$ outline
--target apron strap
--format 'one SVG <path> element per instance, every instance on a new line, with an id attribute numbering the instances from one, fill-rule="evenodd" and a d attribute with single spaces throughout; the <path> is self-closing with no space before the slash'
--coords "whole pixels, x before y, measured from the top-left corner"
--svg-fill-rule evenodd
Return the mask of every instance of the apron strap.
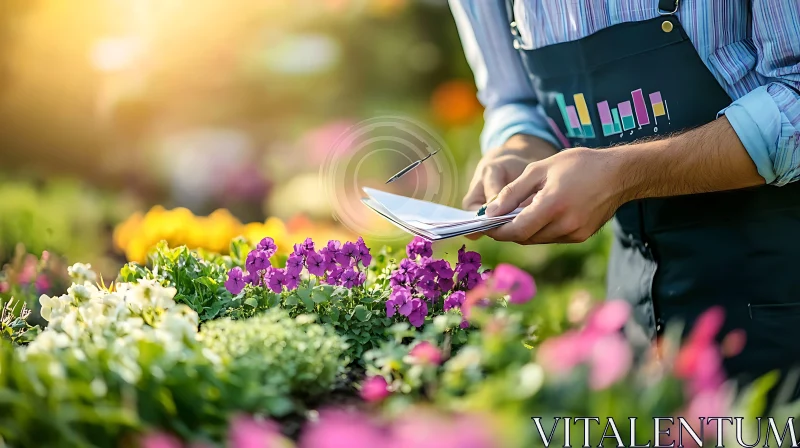
<path id="1" fill-rule="evenodd" d="M 659 4 L 658 8 L 659 14 L 664 15 L 673 15 L 677 12 L 680 0 L 659 0 Z"/>

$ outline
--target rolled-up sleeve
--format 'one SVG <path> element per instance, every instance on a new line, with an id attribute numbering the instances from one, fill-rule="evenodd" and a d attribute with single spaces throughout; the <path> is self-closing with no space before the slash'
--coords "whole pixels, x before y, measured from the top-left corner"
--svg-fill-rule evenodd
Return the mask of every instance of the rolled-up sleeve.
<path id="1" fill-rule="evenodd" d="M 757 52 L 757 72 L 766 79 L 767 83 L 743 96 L 721 112 L 729 121 L 756 165 L 761 176 L 770 184 L 783 185 L 800 180 L 800 2 L 780 0 L 753 0 L 753 39 Z"/>
<path id="2" fill-rule="evenodd" d="M 466 56 L 474 75 L 478 90 L 478 98 L 485 108 L 485 124 L 481 137 L 481 148 L 483 152 L 501 145 L 512 136 L 516 134 L 528 134 L 547 140 L 557 147 L 562 147 L 553 134 L 546 119 L 541 111 L 517 50 L 513 48 L 513 41 L 503 0 L 449 0 Z"/>

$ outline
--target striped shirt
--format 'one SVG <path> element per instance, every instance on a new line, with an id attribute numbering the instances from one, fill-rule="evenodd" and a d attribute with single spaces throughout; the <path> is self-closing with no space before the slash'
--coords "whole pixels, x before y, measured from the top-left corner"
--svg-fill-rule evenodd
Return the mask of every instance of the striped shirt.
<path id="1" fill-rule="evenodd" d="M 770 184 L 783 185 L 800 179 L 800 0 L 683 0 L 680 5 L 677 15 L 702 60 L 726 91 L 735 101 L 719 113 L 727 117 L 763 177 Z M 503 144 L 513 134 L 524 133 L 541 137 L 560 147 L 558 140 L 552 135 L 541 108 L 535 106 L 535 97 L 517 51 L 513 47 L 504 0 L 449 0 L 467 57 L 475 77 L 481 102 L 486 108 L 484 129 L 480 140 L 483 151 Z M 514 10 L 523 48 L 532 49 L 582 38 L 609 26 L 625 22 L 648 20 L 658 16 L 658 0 L 516 0 Z"/>

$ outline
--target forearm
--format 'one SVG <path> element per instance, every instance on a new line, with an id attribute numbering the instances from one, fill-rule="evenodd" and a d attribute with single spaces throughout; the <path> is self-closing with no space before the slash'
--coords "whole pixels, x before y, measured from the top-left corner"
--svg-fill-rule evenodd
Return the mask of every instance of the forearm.
<path id="1" fill-rule="evenodd" d="M 635 199 L 672 196 L 747 188 L 766 183 L 727 119 L 723 117 L 699 128 L 671 137 L 663 139 L 614 147 L 605 150 L 613 162 L 611 166 L 617 170 L 617 191 L 623 203 Z"/>

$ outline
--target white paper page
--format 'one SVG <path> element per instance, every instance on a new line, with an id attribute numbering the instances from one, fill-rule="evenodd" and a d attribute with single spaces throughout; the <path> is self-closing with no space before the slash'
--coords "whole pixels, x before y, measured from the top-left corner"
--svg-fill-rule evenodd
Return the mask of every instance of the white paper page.
<path id="1" fill-rule="evenodd" d="M 413 234 L 418 235 L 433 241 L 474 233 L 501 226 L 512 218 L 507 218 L 501 221 L 494 220 L 490 222 L 476 222 L 465 224 L 456 224 L 440 229 L 426 230 L 399 220 L 395 217 L 379 203 L 371 198 L 365 198 L 361 201 L 371 209 L 391 222 L 395 225 L 403 230 Z"/>
<path id="2" fill-rule="evenodd" d="M 478 223 L 485 221 L 501 220 L 506 217 L 512 217 L 519 213 L 519 209 L 507 215 L 500 217 L 477 217 L 475 211 L 466 211 L 443 205 L 384 192 L 370 188 L 364 187 L 363 191 L 399 220 L 408 223 L 412 222 L 422 228 L 434 228 L 449 225 L 458 225 L 466 223 Z"/>

